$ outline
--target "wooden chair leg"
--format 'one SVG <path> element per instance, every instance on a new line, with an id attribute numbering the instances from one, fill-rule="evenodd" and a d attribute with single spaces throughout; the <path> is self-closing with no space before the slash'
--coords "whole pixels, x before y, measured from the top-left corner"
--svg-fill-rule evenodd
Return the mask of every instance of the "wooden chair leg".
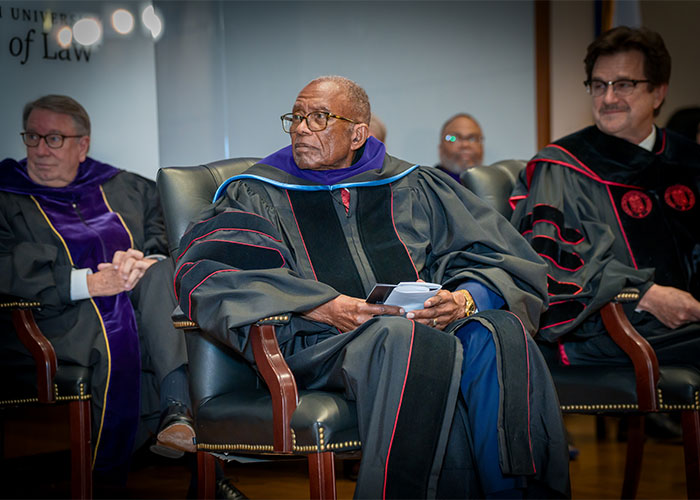
<path id="1" fill-rule="evenodd" d="M 332 499 L 336 499 L 336 494 L 334 452 L 324 452 L 309 455 L 308 456 L 310 487 L 310 498 L 323 500 Z"/>
<path id="2" fill-rule="evenodd" d="M 71 454 L 71 490 L 72 498 L 79 499 L 92 499 L 92 484 L 91 443 L 91 409 L 89 400 L 77 400 L 69 403 Z"/>
<path id="3" fill-rule="evenodd" d="M 198 475 L 197 479 L 198 499 L 214 499 L 216 494 L 216 457 L 208 452 L 198 451 L 197 454 Z"/>
<path id="4" fill-rule="evenodd" d="M 686 410 L 681 412 L 682 418 L 683 438 L 686 473 L 686 480 L 687 494 L 689 499 L 696 498 L 700 498 L 700 411 Z"/>
<path id="5" fill-rule="evenodd" d="M 642 463 L 642 459 L 646 437 L 644 431 L 644 414 L 627 416 L 628 427 L 627 446 L 625 473 L 621 498 L 625 499 L 630 498 L 635 498 L 637 491 L 641 474 Z"/>

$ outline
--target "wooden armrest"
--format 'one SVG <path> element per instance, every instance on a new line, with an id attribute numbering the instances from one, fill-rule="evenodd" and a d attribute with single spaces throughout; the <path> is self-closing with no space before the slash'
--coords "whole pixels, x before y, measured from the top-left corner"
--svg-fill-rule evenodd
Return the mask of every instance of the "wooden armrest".
<path id="1" fill-rule="evenodd" d="M 288 314 L 264 319 L 251 326 L 249 336 L 256 365 L 271 395 L 273 410 L 273 444 L 275 452 L 292 453 L 293 449 L 293 438 L 291 428 L 291 418 L 298 404 L 298 391 L 295 379 L 280 350 L 275 331 L 275 324 L 289 320 Z M 188 318 L 177 308 L 173 314 L 173 324 L 175 328 L 187 330 L 199 330 L 199 326 Z"/>
<path id="2" fill-rule="evenodd" d="M 658 362 L 655 352 L 646 340 L 636 330 L 631 324 L 625 314 L 621 304 L 617 302 L 610 302 L 601 309 L 601 315 L 606 329 L 614 341 L 630 358 L 634 367 L 636 378 L 638 405 L 641 411 L 658 411 L 659 407 L 656 388 L 659 380 L 659 371 Z"/>
<path id="3" fill-rule="evenodd" d="M 291 453 L 293 449 L 293 438 L 291 428 L 291 418 L 299 402 L 297 386 L 293 375 L 282 355 L 276 337 L 274 324 L 257 323 L 250 328 L 250 339 L 257 367 L 271 393 L 273 406 L 274 448 L 277 452 Z"/>
<path id="4" fill-rule="evenodd" d="M 0 301 L 0 309 L 10 310 L 14 328 L 19 339 L 32 356 L 35 363 L 36 369 L 39 403 L 50 403 L 56 401 L 53 389 L 53 382 L 57 369 L 57 359 L 55 351 L 51 343 L 43 334 L 36 323 L 31 309 L 39 307 L 40 303 L 15 297 L 1 296 Z"/>

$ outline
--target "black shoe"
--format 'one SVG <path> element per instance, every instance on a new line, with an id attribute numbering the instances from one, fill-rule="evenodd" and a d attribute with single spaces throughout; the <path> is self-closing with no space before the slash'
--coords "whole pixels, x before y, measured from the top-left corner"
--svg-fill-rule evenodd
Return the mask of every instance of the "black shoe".
<path id="1" fill-rule="evenodd" d="M 249 498 L 229 482 L 227 478 L 222 478 L 217 480 L 216 485 L 215 499 L 240 500 L 246 500 Z"/>
<path id="2" fill-rule="evenodd" d="M 157 436 L 156 443 L 151 446 L 150 450 L 155 453 L 170 458 L 179 458 L 183 456 L 185 452 L 196 452 L 194 427 L 192 418 L 189 409 L 185 406 L 177 402 L 172 402 L 162 415 Z"/>

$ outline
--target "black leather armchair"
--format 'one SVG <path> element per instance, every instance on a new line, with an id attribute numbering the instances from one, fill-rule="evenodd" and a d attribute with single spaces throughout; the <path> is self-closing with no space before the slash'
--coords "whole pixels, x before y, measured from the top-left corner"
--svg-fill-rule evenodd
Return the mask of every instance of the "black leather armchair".
<path id="1" fill-rule="evenodd" d="M 85 367 L 59 363 L 52 344 L 41 332 L 34 318 L 33 310 L 42 307 L 40 303 L 20 298 L 8 296 L 0 296 L 0 312 L 2 323 L 9 328 L 10 322 L 19 340 L 33 360 L 35 364 L 19 364 L 3 363 L 0 367 L 0 377 L 3 382 L 0 386 L 0 409 L 4 412 L 23 407 L 65 404 L 69 405 L 71 461 L 71 497 L 84 499 L 92 497 L 91 445 L 91 411 L 90 392 L 91 370 Z M 10 331 L 4 331 L 3 335 L 10 335 Z"/>
<path id="2" fill-rule="evenodd" d="M 311 498 L 336 498 L 334 459 L 335 453 L 359 454 L 360 445 L 354 402 L 345 400 L 340 393 L 298 390 L 294 377 L 281 355 L 275 334 L 275 323 L 284 318 L 263 318 L 251 330 L 250 335 L 257 371 L 241 357 L 203 331 L 185 317 L 175 315 L 176 327 L 185 329 L 189 360 L 190 380 L 198 455 L 199 498 L 213 498 L 215 485 L 215 457 L 230 459 L 238 455 L 264 455 L 268 458 L 308 455 Z M 210 204 L 217 187 L 227 178 L 243 171 L 257 160 L 249 158 L 239 158 L 192 167 L 170 167 L 159 170 L 157 181 L 165 216 L 167 232 L 173 256 L 188 224 L 202 209 Z"/>
<path id="3" fill-rule="evenodd" d="M 550 364 L 562 411 L 566 413 L 603 414 L 627 415 L 628 421 L 628 445 L 622 498 L 635 498 L 639 483 L 645 437 L 643 414 L 649 412 L 681 412 L 688 498 L 700 498 L 700 374 L 695 368 L 684 366 L 659 366 L 655 353 L 649 344 L 632 326 L 624 313 L 621 303 L 639 298 L 635 290 L 619 294 L 616 300 L 606 305 L 600 312 L 606 329 L 615 342 L 630 358 L 633 366 L 566 366 L 556 363 Z M 492 165 L 470 169 L 461 174 L 461 183 L 488 201 L 507 218 L 512 212 L 508 200 L 518 174 L 525 164 L 522 160 L 509 160 Z"/>

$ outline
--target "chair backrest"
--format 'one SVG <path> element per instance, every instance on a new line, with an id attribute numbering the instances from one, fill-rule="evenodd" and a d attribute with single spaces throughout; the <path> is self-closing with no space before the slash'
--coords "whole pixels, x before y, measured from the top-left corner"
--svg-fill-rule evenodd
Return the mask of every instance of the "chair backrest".
<path id="1" fill-rule="evenodd" d="M 189 223 L 205 208 L 210 205 L 216 190 L 222 182 L 234 175 L 241 173 L 258 161 L 258 158 L 233 158 L 201 165 L 185 167 L 169 167 L 161 168 L 158 172 L 157 181 L 161 202 L 163 207 L 170 254 L 174 254 Z"/>
<path id="2" fill-rule="evenodd" d="M 512 212 L 509 202 L 509 198 L 517 181 L 519 175 L 527 163 L 525 160 L 504 160 L 491 165 L 469 168 L 460 175 L 460 182 L 482 199 L 489 203 L 505 217 L 510 219 Z"/>
<path id="3" fill-rule="evenodd" d="M 215 192 L 222 182 L 234 175 L 241 173 L 259 160 L 255 158 L 234 158 L 197 166 L 185 167 L 166 167 L 159 170 L 157 177 L 157 184 L 163 209 L 170 253 L 175 256 L 181 238 L 191 221 L 195 219 L 202 210 L 211 205 Z M 261 390 L 255 371 L 242 357 L 204 332 L 192 333 L 187 332 L 186 337 L 190 375 L 190 393 L 193 405 L 193 410 L 197 415 L 200 404 L 215 396 L 234 390 L 242 391 Z"/>

